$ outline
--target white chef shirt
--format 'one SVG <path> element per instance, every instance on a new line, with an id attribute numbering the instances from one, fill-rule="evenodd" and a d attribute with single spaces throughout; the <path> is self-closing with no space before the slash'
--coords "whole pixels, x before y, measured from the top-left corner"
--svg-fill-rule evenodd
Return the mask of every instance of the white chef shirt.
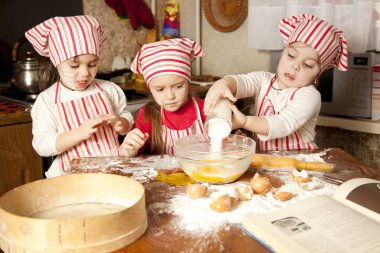
<path id="1" fill-rule="evenodd" d="M 266 141 L 285 137 L 293 133 L 298 130 L 301 135 L 304 142 L 313 142 L 315 137 L 315 129 L 321 105 L 321 96 L 318 90 L 312 85 L 308 85 L 295 92 L 296 88 L 289 88 L 281 90 L 270 89 L 267 96 L 271 101 L 275 112 L 279 112 L 279 115 L 263 116 L 267 119 L 269 126 L 269 132 L 267 136 L 258 134 L 258 138 L 262 141 Z M 261 71 L 262 72 L 253 72 L 241 75 L 231 75 L 237 82 L 237 87 L 236 98 L 255 97 L 254 111 L 257 116 L 260 105 L 268 89 L 275 74 Z M 277 81 L 273 85 L 278 88 Z M 290 98 L 295 91 L 294 97 L 291 100 Z"/>
<path id="2" fill-rule="evenodd" d="M 33 124 L 32 130 L 33 136 L 32 145 L 38 154 L 44 157 L 55 156 L 59 154 L 55 146 L 57 135 L 64 132 L 62 124 L 60 122 L 57 107 L 54 100 L 56 95 L 57 82 L 50 87 L 38 95 L 38 96 L 32 108 L 31 113 Z M 113 107 L 114 113 L 118 116 L 126 118 L 129 122 L 131 128 L 134 122 L 132 114 L 127 109 L 127 101 L 125 95 L 120 87 L 113 83 L 108 81 L 95 79 L 96 81 L 107 95 Z M 99 92 L 100 91 L 92 83 L 85 91 L 73 91 L 62 85 L 60 87 L 60 102 L 65 102 L 77 99 Z M 57 160 L 55 160 L 51 167 L 55 166 L 59 166 Z"/>

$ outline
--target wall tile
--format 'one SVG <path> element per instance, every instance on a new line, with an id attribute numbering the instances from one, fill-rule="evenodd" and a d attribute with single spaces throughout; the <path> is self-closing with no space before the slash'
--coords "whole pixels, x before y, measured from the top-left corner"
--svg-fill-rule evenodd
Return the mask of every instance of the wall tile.
<path id="1" fill-rule="evenodd" d="M 380 170 L 380 135 L 345 130 L 337 128 L 332 127 L 328 127 L 316 126 L 316 137 L 315 139 L 316 143 L 320 148 L 337 147 L 341 148 L 352 155 L 359 160 L 363 162 L 376 169 Z"/>

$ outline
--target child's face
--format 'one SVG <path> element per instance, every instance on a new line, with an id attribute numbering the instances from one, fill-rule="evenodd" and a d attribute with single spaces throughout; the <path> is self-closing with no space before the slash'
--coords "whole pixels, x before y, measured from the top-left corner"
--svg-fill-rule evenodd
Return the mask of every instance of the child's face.
<path id="1" fill-rule="evenodd" d="M 184 105 L 188 100 L 188 94 L 189 84 L 187 79 L 181 76 L 169 74 L 170 75 L 165 75 L 154 77 L 149 83 L 149 88 L 157 104 L 166 110 L 172 112 L 176 111 Z"/>
<path id="2" fill-rule="evenodd" d="M 86 54 L 82 55 L 76 56 L 65 61 L 58 65 L 57 68 L 60 78 L 61 82 L 66 86 L 74 90 L 78 91 L 82 91 L 86 89 L 91 83 L 95 77 L 98 68 L 98 64 L 99 60 L 97 56 L 92 54 Z"/>
<path id="3" fill-rule="evenodd" d="M 310 46 L 304 43 L 300 42 L 295 42 L 288 46 L 284 49 L 278 64 L 277 69 L 277 73 L 279 80 L 279 84 L 280 88 L 297 88 L 306 86 L 312 84 L 319 74 L 321 69 L 320 61 L 319 60 L 319 56 L 316 50 Z"/>

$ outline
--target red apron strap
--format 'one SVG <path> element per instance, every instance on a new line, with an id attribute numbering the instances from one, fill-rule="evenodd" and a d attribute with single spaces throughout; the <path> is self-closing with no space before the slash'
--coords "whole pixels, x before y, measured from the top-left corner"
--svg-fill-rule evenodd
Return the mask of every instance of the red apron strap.
<path id="1" fill-rule="evenodd" d="M 55 92 L 55 96 L 54 101 L 56 105 L 58 103 L 59 93 L 60 83 L 60 79 L 59 81 L 58 79 L 56 88 Z"/>
<path id="2" fill-rule="evenodd" d="M 268 88 L 266 92 L 266 93 L 261 101 L 260 107 L 258 112 L 257 116 L 259 116 L 261 112 L 265 99 L 269 93 L 270 89 L 271 89 L 273 84 L 278 78 L 276 76 L 272 78 L 271 83 Z"/>

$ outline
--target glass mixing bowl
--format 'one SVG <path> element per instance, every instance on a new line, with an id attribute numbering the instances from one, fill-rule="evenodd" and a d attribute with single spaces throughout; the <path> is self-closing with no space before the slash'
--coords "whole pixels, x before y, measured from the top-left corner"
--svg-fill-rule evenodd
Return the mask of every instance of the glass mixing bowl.
<path id="1" fill-rule="evenodd" d="M 210 138 L 206 135 L 199 134 L 182 137 L 176 141 L 174 147 L 175 155 L 179 161 L 185 173 L 194 180 L 200 182 L 206 182 L 214 184 L 222 184 L 232 182 L 239 178 L 249 167 L 256 145 L 255 141 L 248 137 L 230 134 L 229 136 L 222 141 L 220 151 L 215 151 L 211 144 Z"/>

